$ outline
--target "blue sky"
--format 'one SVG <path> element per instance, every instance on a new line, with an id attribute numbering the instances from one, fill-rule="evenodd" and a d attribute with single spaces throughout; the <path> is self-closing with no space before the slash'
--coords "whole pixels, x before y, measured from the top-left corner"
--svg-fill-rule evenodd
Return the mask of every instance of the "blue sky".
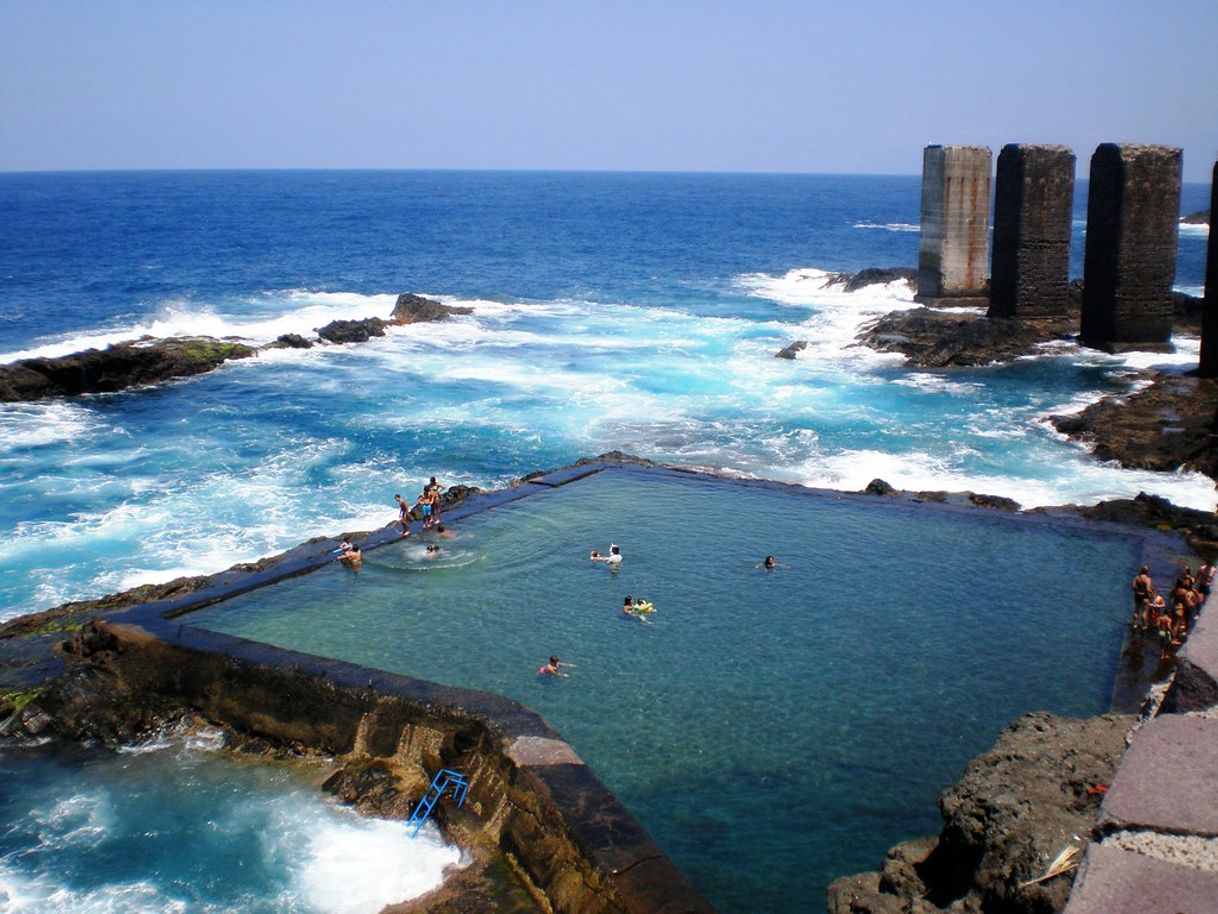
<path id="1" fill-rule="evenodd" d="M 998 3 L 981 0 L 904 2 L 756 0 L 745 2 L 430 0 L 319 2 L 148 0 L 0 0 L 0 170 L 275 167 L 581 169 L 918 173 L 927 143 L 985 144 L 997 151 L 1009 141 L 1069 144 L 1080 158 L 1081 173 L 1098 142 L 1149 142 L 1184 147 L 1185 180 L 1208 182 L 1218 149 L 1218 3 L 1213 0 L 1063 0 Z"/>

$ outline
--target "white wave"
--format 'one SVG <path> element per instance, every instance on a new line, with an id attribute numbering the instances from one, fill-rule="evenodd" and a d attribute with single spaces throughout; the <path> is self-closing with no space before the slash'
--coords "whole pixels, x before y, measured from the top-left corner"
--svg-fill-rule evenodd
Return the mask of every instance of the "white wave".
<path id="1" fill-rule="evenodd" d="M 853 225 L 854 228 L 865 229 L 881 229 L 894 232 L 920 232 L 921 228 L 920 224 L 902 223 L 882 223 L 860 222 Z"/>
<path id="2" fill-rule="evenodd" d="M 43 403 L 17 403 L 0 405 L 0 453 L 11 452 L 67 442 L 81 442 L 104 425 L 90 409 L 63 400 Z"/>
<path id="3" fill-rule="evenodd" d="M 312 337 L 315 329 L 337 319 L 358 320 L 374 317 L 388 318 L 396 301 L 393 293 L 370 295 L 289 290 L 270 294 L 258 299 L 247 299 L 227 308 L 211 303 L 176 300 L 167 302 L 147 320 L 126 325 L 86 331 L 49 339 L 38 345 L 22 350 L 0 353 L 0 363 L 39 357 L 56 357 L 144 337 L 165 338 L 204 336 L 219 338 L 237 338 L 256 344 L 268 343 L 289 332 Z"/>
<path id="4" fill-rule="evenodd" d="M 444 842 L 433 824 L 428 823 L 414 840 L 405 822 L 362 818 L 349 810 L 332 806 L 328 814 L 309 825 L 305 859 L 297 870 L 295 882 L 299 895 L 315 909 L 340 914 L 375 914 L 387 905 L 410 900 L 440 885 L 444 880 L 445 869 L 463 864 L 460 849 Z"/>
<path id="5" fill-rule="evenodd" d="M 880 478 L 899 489 L 914 491 L 975 492 L 1012 498 L 1026 508 L 1066 504 L 1093 504 L 1106 499 L 1127 498 L 1140 491 L 1165 497 L 1179 506 L 1210 510 L 1215 506 L 1214 483 L 1202 474 L 1189 472 L 1163 473 L 1125 469 L 1091 460 L 1080 446 L 1077 461 L 1061 461 L 1058 475 L 1039 479 L 981 472 L 954 464 L 953 455 L 936 455 L 924 451 L 899 454 L 870 450 L 853 450 L 834 455 L 817 455 L 792 472 L 799 482 L 810 486 L 855 491 L 863 490 L 872 479 Z"/>
<path id="6" fill-rule="evenodd" d="M 61 884 L 52 877 L 27 875 L 0 861 L 0 910 L 6 914 L 144 914 L 154 911 L 170 914 L 186 914 L 189 910 L 203 914 L 221 914 L 221 909 L 211 905 L 189 906 L 184 902 L 167 897 L 158 887 L 147 881 L 111 884 L 98 889 L 75 889 Z"/>
<path id="7" fill-rule="evenodd" d="M 1208 237 L 1210 233 L 1210 226 L 1206 223 L 1187 223 L 1181 222 L 1179 225 L 1179 233 L 1181 236 L 1194 237 Z"/>
<path id="8" fill-rule="evenodd" d="M 897 385 L 927 392 L 944 393 L 955 395 L 967 395 L 985 389 L 983 384 L 975 382 L 963 382 L 945 375 L 914 372 L 902 378 L 895 379 L 891 383 Z"/>

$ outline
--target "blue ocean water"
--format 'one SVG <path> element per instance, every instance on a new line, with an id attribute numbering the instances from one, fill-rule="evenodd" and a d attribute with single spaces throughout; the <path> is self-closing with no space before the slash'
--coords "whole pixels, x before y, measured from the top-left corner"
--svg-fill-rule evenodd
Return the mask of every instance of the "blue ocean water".
<path id="1" fill-rule="evenodd" d="M 308 766 L 245 760 L 215 751 L 223 743 L 219 734 L 166 734 L 152 742 L 117 753 L 77 747 L 2 748 L 0 756 L 0 909 L 7 914 L 328 914 L 376 914 L 387 905 L 420 895 L 442 883 L 445 868 L 461 864 L 461 852 L 430 825 L 413 841 L 404 822 L 364 818 L 318 791 L 316 770 Z"/>
<path id="2" fill-rule="evenodd" d="M 1212 507 L 1212 484 L 1200 476 L 1126 471 L 1100 464 L 1047 427 L 1044 418 L 1134 384 L 1139 365 L 1195 363 L 1197 340 L 1179 340 L 1178 355 L 1119 358 L 1063 346 L 1009 366 L 961 372 L 907 372 L 899 361 L 851 345 L 861 324 L 912 301 L 902 282 L 847 294 L 826 282 L 828 272 L 917 264 L 918 177 L 476 172 L 136 172 L 0 175 L 0 360 L 64 353 L 142 335 L 207 334 L 265 342 L 342 318 L 387 316 L 400 290 L 474 306 L 475 314 L 439 324 L 398 328 L 368 344 L 269 353 L 190 380 L 141 391 L 0 408 L 0 618 L 183 574 L 210 572 L 283 549 L 313 535 L 380 526 L 393 517 L 392 493 L 414 493 L 428 476 L 492 488 L 526 472 L 616 448 L 664 461 L 854 490 L 878 476 L 899 487 L 984 490 L 1036 505 L 1155 492 L 1182 504 Z M 1200 291 L 1207 234 L 1182 228 L 1177 287 Z M 794 338 L 812 342 L 794 363 L 772 355 Z M 1204 208 L 1209 188 L 1187 185 L 1182 209 Z M 1083 233 L 1085 186 L 1080 186 L 1075 231 Z"/>

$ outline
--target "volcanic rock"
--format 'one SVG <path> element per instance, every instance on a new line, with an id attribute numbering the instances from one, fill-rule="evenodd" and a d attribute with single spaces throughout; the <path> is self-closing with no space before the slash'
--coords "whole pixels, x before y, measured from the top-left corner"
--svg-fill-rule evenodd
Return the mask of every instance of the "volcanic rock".
<path id="1" fill-rule="evenodd" d="M 385 328 L 389 322 L 378 318 L 369 318 L 361 320 L 335 320 L 316 331 L 321 339 L 333 343 L 339 344 L 368 341 L 372 337 L 385 336 Z"/>
<path id="2" fill-rule="evenodd" d="M 842 285 L 845 292 L 854 292 L 869 285 L 886 284 L 900 280 L 906 281 L 916 295 L 917 289 L 918 270 L 910 268 L 893 267 L 895 268 L 866 268 L 853 274 L 839 273 L 831 275 L 826 285 Z"/>
<path id="3" fill-rule="evenodd" d="M 890 851 L 882 872 L 837 879 L 828 889 L 828 910 L 834 914 L 927 914 L 947 910 L 955 912 L 1003 911 L 1007 914 L 1044 914 L 1062 909 L 1069 894 L 1073 873 L 1035 882 L 1063 848 L 1085 846 L 1099 809 L 1101 793 L 1094 788 L 1109 784 L 1125 748 L 1125 735 L 1135 718 L 1114 714 L 1084 719 L 1059 718 L 1043 711 L 1023 715 L 1001 734 L 992 749 L 970 762 L 961 780 L 940 795 L 940 808 L 945 824 L 939 838 L 905 843 Z"/>
<path id="4" fill-rule="evenodd" d="M 900 352 L 916 367 L 954 367 L 975 366 L 1012 360 L 1033 351 L 1037 345 L 1048 340 L 1068 337 L 1076 327 L 1064 322 L 1026 321 L 947 312 L 924 307 L 906 311 L 893 312 L 881 318 L 870 328 L 856 337 L 860 342 L 876 350 Z"/>
<path id="5" fill-rule="evenodd" d="M 793 360 L 796 358 L 796 354 L 806 348 L 809 343 L 805 340 L 798 340 L 793 342 L 775 354 L 775 357 Z"/>
<path id="6" fill-rule="evenodd" d="M 442 320 L 451 315 L 466 315 L 474 313 L 474 309 L 470 307 L 451 306 L 411 293 L 400 293 L 389 319 L 397 324 L 404 324 Z"/>
<path id="7" fill-rule="evenodd" d="M 51 397 L 114 392 L 133 387 L 152 385 L 175 378 L 191 376 L 210 371 L 226 360 L 245 358 L 257 355 L 253 347 L 240 343 L 204 338 L 176 338 L 145 342 L 126 342 L 114 344 L 103 350 L 91 349 L 63 357 L 25 359 L 0 367 L 0 402 L 34 401 Z"/>
<path id="8" fill-rule="evenodd" d="M 1187 215 L 1181 218 L 1181 222 L 1185 224 L 1201 224 L 1210 225 L 1211 210 L 1202 210 Z"/>
<path id="9" fill-rule="evenodd" d="M 313 348 L 314 342 L 298 334 L 291 333 L 280 335 L 275 341 L 265 348 L 289 348 L 304 349 Z"/>
<path id="10" fill-rule="evenodd" d="M 1197 470 L 1213 478 L 1218 476 L 1218 380 L 1178 374 L 1159 374 L 1150 386 L 1124 397 L 1109 397 L 1091 405 L 1076 415 L 1051 417 L 1052 424 L 1061 432 L 1089 444 L 1098 459 L 1118 461 L 1124 467 L 1173 472 L 1181 468 Z"/>

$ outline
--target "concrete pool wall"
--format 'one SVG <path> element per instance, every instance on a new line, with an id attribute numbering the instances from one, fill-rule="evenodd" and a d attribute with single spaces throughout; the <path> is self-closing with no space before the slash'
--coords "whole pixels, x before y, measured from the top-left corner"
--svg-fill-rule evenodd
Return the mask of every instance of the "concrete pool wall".
<path id="1" fill-rule="evenodd" d="M 508 699 L 482 692 L 453 688 L 276 648 L 147 617 L 139 621 L 99 621 L 73 641 L 69 649 L 104 667 L 128 695 L 152 696 L 205 716 L 208 720 L 278 744 L 319 751 L 381 767 L 382 771 L 413 771 L 418 797 L 434 772 L 446 767 L 464 773 L 471 785 L 462 811 L 443 800 L 434 811 L 450 835 L 470 851 L 488 847 L 503 854 L 545 911 L 597 914 L 601 912 L 712 912 L 711 908 L 593 773 L 539 715 Z"/>

